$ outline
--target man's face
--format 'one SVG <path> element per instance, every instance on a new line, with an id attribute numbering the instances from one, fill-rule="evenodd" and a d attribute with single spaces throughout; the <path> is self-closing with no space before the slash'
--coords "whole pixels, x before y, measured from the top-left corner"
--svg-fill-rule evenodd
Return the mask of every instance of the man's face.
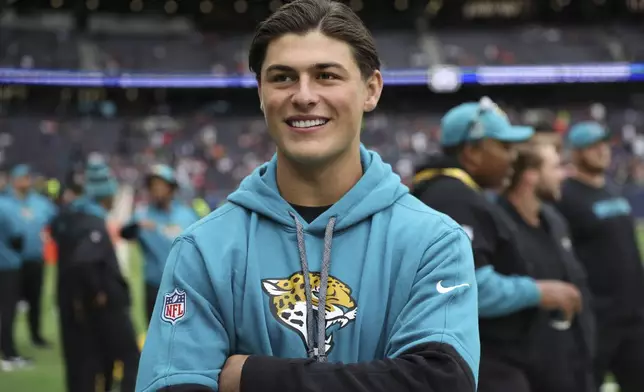
<path id="1" fill-rule="evenodd" d="M 259 93 L 269 132 L 280 153 L 292 161 L 307 165 L 315 165 L 330 161 L 358 147 L 363 113 L 375 109 L 382 89 L 382 78 L 378 70 L 366 82 L 362 77 L 350 46 L 344 42 L 330 38 L 319 32 L 313 31 L 302 35 L 287 34 L 271 42 L 268 47 L 261 73 Z"/>
<path id="2" fill-rule="evenodd" d="M 551 145 L 544 145 L 535 148 L 539 148 L 542 159 L 542 165 L 539 171 L 538 182 L 536 185 L 536 194 L 541 200 L 548 201 L 557 201 L 561 196 L 561 187 L 562 183 L 565 178 L 565 171 L 561 161 L 560 155 L 557 151 L 555 146 Z"/>
<path id="3" fill-rule="evenodd" d="M 576 159 L 579 169 L 596 174 L 604 173 L 608 168 L 611 162 L 611 150 L 608 141 L 601 141 L 588 147 L 576 151 L 577 159 Z"/>
<path id="4" fill-rule="evenodd" d="M 483 139 L 476 148 L 480 149 L 478 163 L 478 168 L 476 178 L 477 182 L 484 188 L 493 189 L 499 189 L 505 187 L 512 175 L 512 167 L 516 157 L 516 152 L 515 145 L 491 139 Z"/>
<path id="5" fill-rule="evenodd" d="M 16 177 L 13 181 L 13 186 L 17 191 L 21 192 L 25 192 L 31 189 L 32 183 L 32 179 L 30 175 L 25 175 L 27 176 Z"/>
<path id="6" fill-rule="evenodd" d="M 154 202 L 158 203 L 167 201 L 171 198 L 173 191 L 172 186 L 165 181 L 157 177 L 151 177 L 149 184 L 150 195 Z"/>

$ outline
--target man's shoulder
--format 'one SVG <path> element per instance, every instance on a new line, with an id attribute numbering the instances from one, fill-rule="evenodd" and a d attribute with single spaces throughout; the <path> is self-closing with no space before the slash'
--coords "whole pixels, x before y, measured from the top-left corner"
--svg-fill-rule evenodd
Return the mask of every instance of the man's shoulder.
<path id="1" fill-rule="evenodd" d="M 238 239 L 234 235 L 242 229 L 245 233 L 250 215 L 248 211 L 242 207 L 231 203 L 225 203 L 204 217 L 195 222 L 185 229 L 178 239 L 183 239 L 195 243 L 197 246 L 214 242 L 220 242 L 223 240 Z"/>
<path id="2" fill-rule="evenodd" d="M 392 220 L 391 225 L 396 226 L 400 225 L 407 228 L 409 233 L 415 233 L 416 239 L 419 236 L 430 239 L 431 244 L 432 243 L 451 232 L 456 231 L 462 231 L 462 227 L 451 217 L 429 206 L 411 194 L 407 194 L 399 199 L 393 206 Z"/>

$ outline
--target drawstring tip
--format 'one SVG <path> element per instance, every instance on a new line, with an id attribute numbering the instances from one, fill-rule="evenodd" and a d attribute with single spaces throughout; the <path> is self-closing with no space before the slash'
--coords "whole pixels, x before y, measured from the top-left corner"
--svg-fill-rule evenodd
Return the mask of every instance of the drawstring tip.
<path id="1" fill-rule="evenodd" d="M 317 362 L 321 363 L 325 363 L 328 362 L 327 355 L 323 354 L 322 355 L 318 355 L 317 360 Z"/>

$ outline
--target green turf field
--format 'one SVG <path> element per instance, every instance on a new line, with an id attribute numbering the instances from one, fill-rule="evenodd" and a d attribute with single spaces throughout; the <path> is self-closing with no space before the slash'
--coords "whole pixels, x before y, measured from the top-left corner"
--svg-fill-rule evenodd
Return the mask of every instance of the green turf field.
<path id="1" fill-rule="evenodd" d="M 53 304 L 54 280 L 55 269 L 50 267 L 47 271 L 45 293 L 43 297 L 43 324 L 45 337 L 55 345 L 53 349 L 43 350 L 37 350 L 31 346 L 28 336 L 28 329 L 24 315 L 20 314 L 16 328 L 18 349 L 22 355 L 36 359 L 34 369 L 6 373 L 0 372 L 0 391 L 7 392 L 64 392 L 62 363 L 58 339 L 57 320 Z M 137 247 L 130 247 L 130 263 L 129 278 L 133 296 L 133 319 L 138 332 L 143 333 L 146 325 L 144 308 L 141 263 L 140 255 Z M 644 251 L 644 224 L 640 224 L 638 232 L 641 247 Z"/>

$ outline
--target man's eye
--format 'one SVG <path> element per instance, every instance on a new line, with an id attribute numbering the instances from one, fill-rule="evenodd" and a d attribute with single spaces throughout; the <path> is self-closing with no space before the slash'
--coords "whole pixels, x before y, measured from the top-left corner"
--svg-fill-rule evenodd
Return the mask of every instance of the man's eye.
<path id="1" fill-rule="evenodd" d="M 319 74 L 319 78 L 322 79 L 329 80 L 333 80 L 338 79 L 337 75 L 327 72 L 323 72 Z"/>
<path id="2" fill-rule="evenodd" d="M 289 76 L 284 74 L 277 74 L 279 75 L 274 75 L 269 79 L 273 82 L 290 82 L 294 79 Z"/>

